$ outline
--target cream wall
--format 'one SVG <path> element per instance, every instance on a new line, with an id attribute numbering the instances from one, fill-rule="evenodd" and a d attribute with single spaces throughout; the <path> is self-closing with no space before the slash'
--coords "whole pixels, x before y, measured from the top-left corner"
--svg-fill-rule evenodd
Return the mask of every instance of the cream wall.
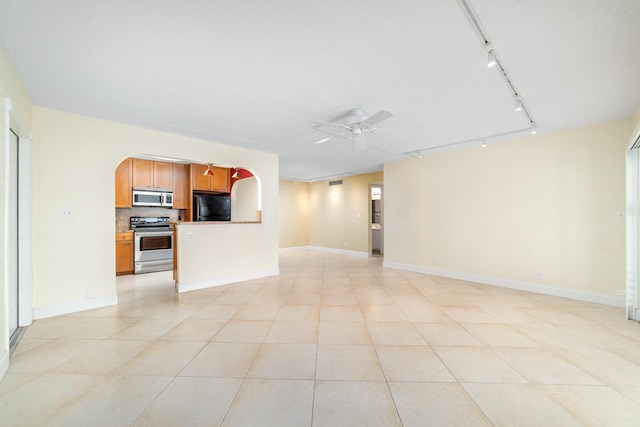
<path id="1" fill-rule="evenodd" d="M 305 182 L 297 182 L 281 179 L 279 182 L 280 225 L 279 230 L 279 242 L 280 248 L 289 248 L 309 245 L 309 188 L 310 184 Z"/>
<path id="2" fill-rule="evenodd" d="M 8 198 L 9 182 L 4 179 L 7 175 L 5 147 L 8 147 L 9 127 L 22 138 L 29 138 L 31 130 L 32 110 L 32 104 L 29 97 L 7 57 L 4 50 L 0 45 L 0 140 L 3 148 L 0 152 L 0 201 L 1 205 L 0 214 L 2 224 L 7 224 L 7 214 L 6 210 L 13 207 L 9 205 Z M 1 241 L 0 250 L 1 269 L 0 290 L 0 379 L 4 374 L 9 365 L 8 303 L 8 278 L 5 273 L 8 268 L 9 255 L 6 250 L 8 236 L 4 226 L 0 230 Z M 11 102 L 7 105 L 7 99 Z M 7 122 L 7 111 L 9 121 Z"/>
<path id="3" fill-rule="evenodd" d="M 625 289 L 625 222 L 616 215 L 625 211 L 625 150 L 632 127 L 632 119 L 627 119 L 598 125 L 490 144 L 486 148 L 476 147 L 425 156 L 420 159 L 385 164 L 385 265 L 452 275 L 454 273 L 489 282 L 499 280 L 517 286 L 528 283 L 542 288 L 546 285 L 582 293 L 616 298 L 616 289 Z"/>
<path id="4" fill-rule="evenodd" d="M 308 245 L 318 247 L 367 253 L 369 249 L 370 227 L 371 223 L 369 217 L 371 201 L 369 189 L 369 184 L 379 184 L 383 182 L 383 172 L 344 177 L 342 185 L 328 186 L 329 181 L 319 181 L 309 184 L 309 238 Z"/>
<path id="5" fill-rule="evenodd" d="M 139 154 L 151 154 L 183 159 L 201 163 L 212 162 L 231 165 L 240 164 L 259 176 L 262 186 L 262 223 L 253 229 L 253 238 L 260 241 L 265 249 L 257 262 L 272 269 L 277 269 L 278 230 L 278 158 L 273 155 L 135 127 L 39 107 L 35 107 L 33 119 L 33 168 L 34 215 L 33 240 L 34 302 L 37 317 L 86 308 L 95 302 L 108 303 L 115 294 L 115 247 L 114 170 L 123 158 Z M 62 208 L 72 210 L 71 219 L 61 219 L 59 213 Z M 230 258 L 238 254 L 226 253 Z M 216 244 L 224 245 L 226 241 L 220 241 Z"/>

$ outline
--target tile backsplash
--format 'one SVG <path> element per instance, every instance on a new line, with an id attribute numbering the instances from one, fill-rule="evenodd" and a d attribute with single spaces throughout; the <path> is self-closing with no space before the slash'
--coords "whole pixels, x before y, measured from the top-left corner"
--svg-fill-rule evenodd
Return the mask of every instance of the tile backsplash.
<path id="1" fill-rule="evenodd" d="M 185 220 L 185 210 L 172 209 L 148 207 L 136 207 L 134 208 L 128 208 L 116 209 L 116 232 L 122 232 L 130 230 L 130 222 L 129 224 L 130 217 L 137 216 L 159 217 L 160 216 L 169 216 L 171 221 L 174 222 Z"/>

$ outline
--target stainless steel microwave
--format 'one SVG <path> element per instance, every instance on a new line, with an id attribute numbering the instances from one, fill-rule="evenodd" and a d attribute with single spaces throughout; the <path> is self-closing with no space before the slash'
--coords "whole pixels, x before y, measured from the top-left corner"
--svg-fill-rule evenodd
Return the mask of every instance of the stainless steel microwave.
<path id="1" fill-rule="evenodd" d="M 161 207 L 170 208 L 173 206 L 173 194 L 171 190 L 155 189 L 146 189 L 134 188 L 132 195 L 132 206 L 138 206 Z"/>

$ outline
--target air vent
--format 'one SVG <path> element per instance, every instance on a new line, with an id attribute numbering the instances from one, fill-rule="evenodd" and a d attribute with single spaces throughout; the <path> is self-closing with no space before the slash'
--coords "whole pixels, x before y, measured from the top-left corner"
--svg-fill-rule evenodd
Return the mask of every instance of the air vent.
<path id="1" fill-rule="evenodd" d="M 343 184 L 343 180 L 335 180 L 333 181 L 329 181 L 329 186 L 337 185 L 341 185 Z"/>

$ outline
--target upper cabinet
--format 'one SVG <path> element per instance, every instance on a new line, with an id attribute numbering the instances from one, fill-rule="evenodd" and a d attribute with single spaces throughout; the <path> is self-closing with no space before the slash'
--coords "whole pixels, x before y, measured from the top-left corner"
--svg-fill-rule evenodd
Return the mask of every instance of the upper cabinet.
<path id="1" fill-rule="evenodd" d="M 171 163 L 153 161 L 133 158 L 132 161 L 132 187 L 153 188 L 158 188 L 169 189 L 173 188 L 173 168 Z"/>
<path id="2" fill-rule="evenodd" d="M 172 164 L 173 196 L 173 209 L 188 209 L 189 195 L 188 187 L 189 179 L 189 172 L 188 165 L 182 164 Z"/>
<path id="3" fill-rule="evenodd" d="M 224 193 L 230 192 L 230 169 L 212 166 L 213 176 L 204 174 L 207 169 L 207 165 L 199 164 L 190 164 L 192 189 L 195 191 L 212 191 Z"/>
<path id="4" fill-rule="evenodd" d="M 115 208 L 132 208 L 132 158 L 128 158 L 123 160 L 117 168 L 115 174 Z"/>

